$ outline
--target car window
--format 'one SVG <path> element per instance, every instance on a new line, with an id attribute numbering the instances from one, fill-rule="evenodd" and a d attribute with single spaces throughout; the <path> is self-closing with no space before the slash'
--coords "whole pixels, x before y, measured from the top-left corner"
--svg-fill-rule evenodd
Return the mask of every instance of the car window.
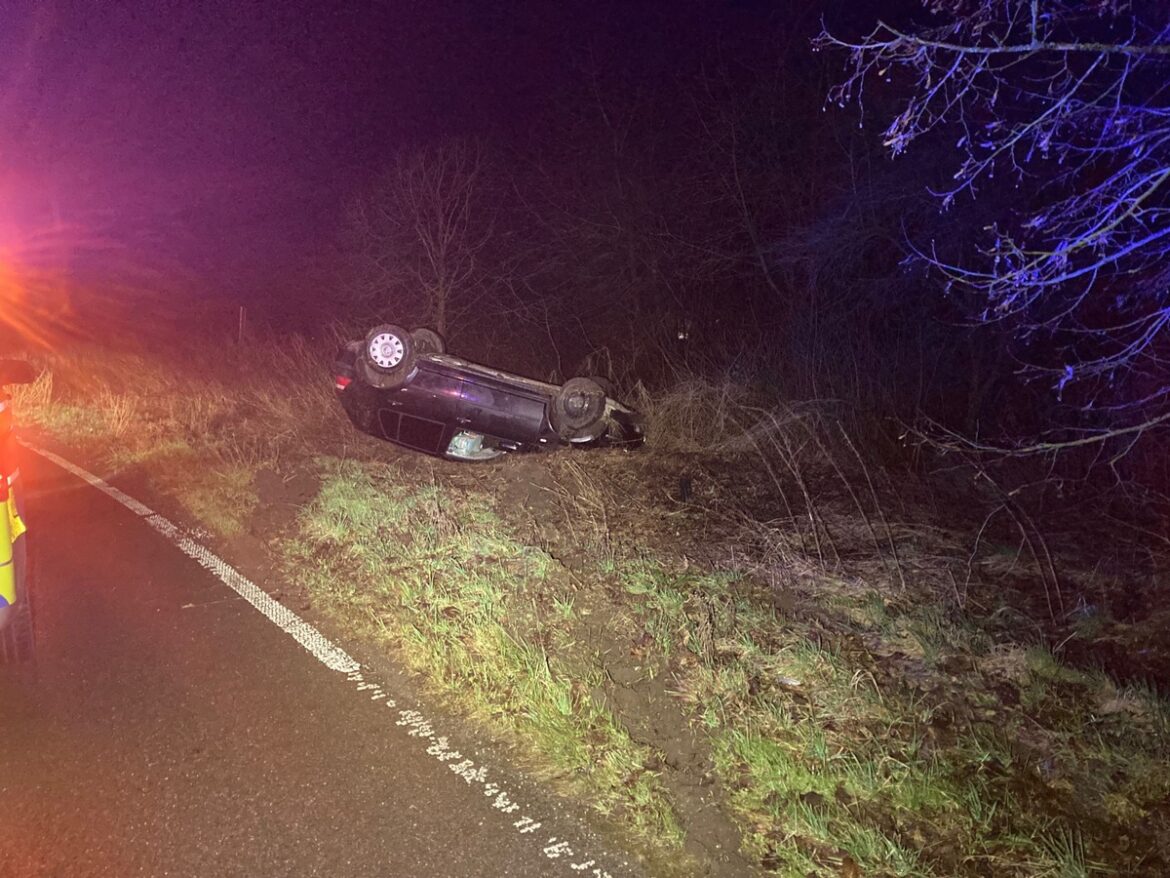
<path id="1" fill-rule="evenodd" d="M 459 396 L 462 379 L 420 368 L 410 383 L 412 391 L 425 393 L 439 397 L 448 397 L 456 400 Z"/>
<path id="2" fill-rule="evenodd" d="M 462 394 L 464 401 L 474 406 L 491 409 L 497 405 L 497 392 L 488 387 L 468 381 L 464 383 Z M 507 394 L 499 393 L 500 397 L 507 398 Z"/>
<path id="3" fill-rule="evenodd" d="M 430 453 L 438 452 L 446 429 L 444 423 L 403 414 L 399 427 L 398 441 L 406 446 Z"/>
<path id="4" fill-rule="evenodd" d="M 378 419 L 382 437 L 391 441 L 397 441 L 399 426 L 399 413 L 386 409 L 381 409 L 378 413 Z"/>

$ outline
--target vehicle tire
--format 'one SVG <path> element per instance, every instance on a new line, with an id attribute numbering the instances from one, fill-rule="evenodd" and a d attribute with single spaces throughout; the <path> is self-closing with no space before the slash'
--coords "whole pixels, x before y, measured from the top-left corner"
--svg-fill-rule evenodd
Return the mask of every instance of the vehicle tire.
<path id="1" fill-rule="evenodd" d="M 413 371 L 415 362 L 415 343 L 410 333 L 397 325 L 384 324 L 374 327 L 367 335 L 357 364 L 359 376 L 367 383 L 379 389 L 393 389 L 401 385 Z"/>
<path id="2" fill-rule="evenodd" d="M 414 345 L 416 354 L 442 354 L 446 352 L 445 340 L 439 333 L 428 328 L 419 327 L 411 331 L 410 335 Z"/>
<path id="3" fill-rule="evenodd" d="M 19 569 L 23 587 L 18 594 L 18 601 L 13 610 L 13 615 L 4 629 L 0 631 L 0 665 L 28 661 L 33 657 L 35 650 L 35 638 L 30 597 L 30 584 L 27 560 L 27 537 L 18 540 L 14 548 L 15 560 Z"/>
<path id="4" fill-rule="evenodd" d="M 612 381 L 602 376 L 589 376 L 589 379 L 599 386 L 607 398 L 615 398 L 614 396 L 616 389 Z"/>
<path id="5" fill-rule="evenodd" d="M 579 377 L 571 379 L 562 386 L 552 401 L 550 417 L 553 427 L 562 439 L 574 442 L 588 441 L 596 438 L 604 432 L 605 426 L 603 418 L 606 404 L 605 390 L 592 379 Z"/>

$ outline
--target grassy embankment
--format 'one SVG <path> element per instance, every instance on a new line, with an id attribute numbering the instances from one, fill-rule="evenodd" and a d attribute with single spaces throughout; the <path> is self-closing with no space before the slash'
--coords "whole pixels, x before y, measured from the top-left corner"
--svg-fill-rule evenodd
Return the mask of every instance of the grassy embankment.
<path id="1" fill-rule="evenodd" d="M 973 537 L 914 518 L 912 510 L 887 511 L 885 479 L 806 416 L 760 414 L 737 388 L 690 384 L 641 402 L 651 418 L 651 447 L 639 453 L 566 453 L 471 467 L 416 458 L 354 434 L 335 408 L 323 362 L 307 346 L 286 344 L 241 351 L 191 351 L 173 367 L 149 356 L 87 353 L 80 359 L 48 358 L 40 382 L 19 392 L 20 414 L 116 480 L 132 468 L 230 546 L 253 527 L 257 471 L 311 472 L 321 487 L 282 528 L 261 536 L 337 627 L 378 641 L 476 721 L 519 745 L 534 771 L 621 821 L 648 850 L 687 851 L 699 859 L 737 828 L 746 859 L 780 875 L 1064 876 L 1165 874 L 1170 858 L 1170 707 L 1147 686 L 1120 686 L 1102 673 L 1065 666 L 1041 638 L 1021 639 L 996 623 L 1004 545 L 969 561 Z M 680 473 L 694 477 L 694 495 L 687 503 L 672 498 Z M 726 820 L 703 804 L 714 795 Z"/>

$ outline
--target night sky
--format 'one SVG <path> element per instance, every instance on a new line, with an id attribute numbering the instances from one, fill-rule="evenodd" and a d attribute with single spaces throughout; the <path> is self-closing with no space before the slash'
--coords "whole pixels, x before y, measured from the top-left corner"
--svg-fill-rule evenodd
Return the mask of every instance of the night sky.
<path id="1" fill-rule="evenodd" d="M 336 236 L 340 208 L 397 150 L 454 135 L 486 136 L 508 143 L 557 120 L 556 105 L 575 93 L 586 70 L 617 71 L 633 83 L 665 80 L 718 44 L 734 54 L 739 36 L 775 26 L 780 12 L 769 2 L 641 3 L 620 0 L 505 3 L 441 0 L 321 3 L 206 0 L 202 2 L 45 0 L 3 4 L 0 152 L 0 234 L 9 239 L 51 226 L 165 267 L 158 283 L 242 300 L 271 295 L 315 264 Z M 814 30 L 815 13 L 800 28 Z"/>

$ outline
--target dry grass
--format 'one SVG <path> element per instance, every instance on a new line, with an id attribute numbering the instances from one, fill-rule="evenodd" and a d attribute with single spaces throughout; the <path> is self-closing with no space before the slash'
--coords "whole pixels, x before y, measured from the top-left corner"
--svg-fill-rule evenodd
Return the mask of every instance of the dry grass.
<path id="1" fill-rule="evenodd" d="M 45 368 L 40 372 L 35 382 L 29 385 L 15 385 L 9 388 L 17 405 L 21 412 L 31 412 L 46 409 L 53 399 L 53 370 Z"/>
<path id="2" fill-rule="evenodd" d="M 257 501 L 251 483 L 257 470 L 305 458 L 340 434 L 345 425 L 332 397 L 328 372 L 333 346 L 314 348 L 295 336 L 275 344 L 224 345 L 196 339 L 150 349 L 111 351 L 87 348 L 32 357 L 41 372 L 35 384 L 14 389 L 21 421 L 83 448 L 90 459 L 107 461 L 112 470 L 142 465 L 200 521 L 226 537 L 240 532 Z"/>
<path id="3" fill-rule="evenodd" d="M 649 441 L 653 448 L 674 452 L 712 452 L 729 448 L 742 450 L 745 438 L 741 416 L 751 402 L 751 395 L 745 387 L 730 381 L 716 383 L 694 376 L 683 380 L 664 390 L 652 392 L 640 384 L 635 387 L 631 401 L 646 418 L 650 426 Z"/>
<path id="4" fill-rule="evenodd" d="M 832 405 L 816 403 L 784 404 L 729 381 L 711 382 L 693 375 L 655 396 L 640 391 L 653 447 L 664 452 L 697 454 L 742 467 L 744 484 L 722 494 L 718 501 L 726 513 L 736 517 L 788 565 L 812 557 L 818 567 L 840 571 L 851 567 L 851 556 L 879 562 L 905 588 L 906 575 L 894 533 L 901 524 L 888 509 L 900 501 L 887 473 L 871 463 L 873 455 L 863 453 Z"/>

